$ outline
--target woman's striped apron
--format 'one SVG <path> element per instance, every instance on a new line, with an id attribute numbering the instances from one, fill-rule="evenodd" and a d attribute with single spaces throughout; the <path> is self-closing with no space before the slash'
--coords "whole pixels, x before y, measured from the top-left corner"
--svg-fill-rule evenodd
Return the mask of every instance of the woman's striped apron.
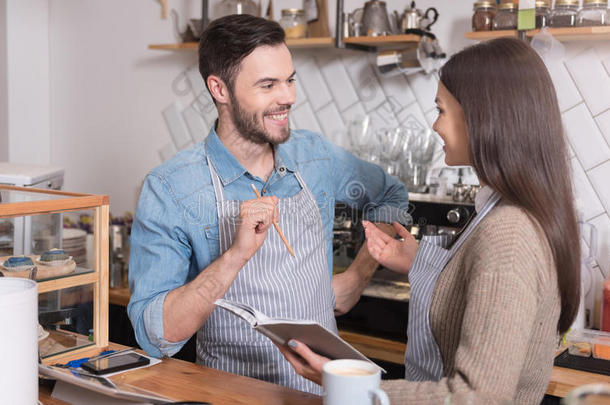
<path id="1" fill-rule="evenodd" d="M 265 242 L 241 270 L 224 297 L 229 300 L 245 303 L 271 317 L 315 321 L 332 331 L 337 332 L 336 322 L 334 316 L 334 297 L 326 254 L 327 249 L 320 212 L 314 197 L 299 173 L 294 172 L 302 189 L 297 195 L 279 200 L 278 206 L 280 218 L 279 224 L 296 255 L 292 257 L 273 226 L 269 228 Z M 197 352 L 198 362 L 210 367 L 263 380 L 307 392 L 321 394 L 321 387 L 298 375 L 272 342 L 266 337 L 252 329 L 248 323 L 227 311 L 216 308 L 197 334 Z M 208 157 L 208 161 L 217 203 L 221 255 L 232 245 L 242 201 L 225 200 L 223 187 L 219 177 Z"/>
<path id="2" fill-rule="evenodd" d="M 474 218 L 460 235 L 453 245 L 448 250 L 447 248 L 453 239 L 448 235 L 442 235 L 424 236 L 420 242 L 418 250 L 409 274 L 411 293 L 409 304 L 408 335 L 407 347 L 405 355 L 405 379 L 412 381 L 439 381 L 443 376 L 443 360 L 439 349 L 431 330 L 429 317 L 431 303 L 435 285 L 438 278 L 447 264 L 480 222 L 492 209 L 500 199 L 500 194 L 493 193 Z"/>

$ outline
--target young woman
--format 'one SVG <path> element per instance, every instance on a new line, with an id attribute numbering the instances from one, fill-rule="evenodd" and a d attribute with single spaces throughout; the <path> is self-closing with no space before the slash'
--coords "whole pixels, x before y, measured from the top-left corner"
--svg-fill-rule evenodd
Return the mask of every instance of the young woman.
<path id="1" fill-rule="evenodd" d="M 517 39 L 498 39 L 467 48 L 453 56 L 441 70 L 436 101 L 439 113 L 433 128 L 444 141 L 445 160 L 448 165 L 471 165 L 483 186 L 476 198 L 476 215 L 454 241 L 436 237 L 424 237 L 418 246 L 405 229 L 394 224 L 404 241 L 388 237 L 371 223 L 365 223 L 369 252 L 383 265 L 398 272 L 408 272 L 411 288 L 405 380 L 382 381 L 382 386 L 394 404 L 441 404 L 452 393 L 469 393 L 521 405 L 539 405 L 548 385 L 558 336 L 569 328 L 575 316 L 579 300 L 579 248 L 567 151 L 554 87 L 543 62 L 531 47 Z M 282 351 L 299 374 L 320 383 L 321 367 L 328 360 L 313 353 L 303 343 L 292 341 Z"/>

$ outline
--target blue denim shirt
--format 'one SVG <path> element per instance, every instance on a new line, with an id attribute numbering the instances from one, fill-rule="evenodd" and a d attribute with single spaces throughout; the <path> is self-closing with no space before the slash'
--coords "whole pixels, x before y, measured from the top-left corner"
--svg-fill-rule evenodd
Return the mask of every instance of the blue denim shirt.
<path id="1" fill-rule="evenodd" d="M 213 128 L 206 140 L 180 153 L 148 174 L 141 192 L 132 228 L 129 278 L 131 297 L 128 307 L 128 313 L 134 328 L 137 341 L 146 352 L 157 357 L 174 355 L 187 341 L 171 342 L 164 340 L 163 325 L 163 302 L 168 292 L 189 282 L 219 256 L 219 232 L 216 202 L 206 157 L 207 152 L 224 186 L 225 198 L 229 200 L 247 200 L 255 198 L 251 187 L 252 183 L 265 194 L 284 198 L 296 195 L 301 188 L 294 174 L 298 170 L 316 199 L 324 227 L 324 237 L 327 241 L 328 268 L 332 275 L 332 245 L 335 202 L 342 202 L 351 207 L 363 210 L 368 219 L 380 222 L 409 222 L 408 195 L 404 185 L 375 165 L 361 160 L 317 134 L 302 130 L 292 131 L 289 141 L 276 147 L 274 170 L 266 181 L 249 174 L 223 144 Z"/>

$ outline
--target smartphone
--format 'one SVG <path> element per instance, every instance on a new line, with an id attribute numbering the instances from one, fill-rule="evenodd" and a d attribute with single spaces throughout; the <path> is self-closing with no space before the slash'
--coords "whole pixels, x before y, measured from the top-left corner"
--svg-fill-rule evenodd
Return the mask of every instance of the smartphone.
<path id="1" fill-rule="evenodd" d="M 140 355 L 132 352 L 131 353 L 119 354 L 105 358 L 85 362 L 80 366 L 85 370 L 94 374 L 106 374 L 138 367 L 150 364 L 149 358 Z"/>

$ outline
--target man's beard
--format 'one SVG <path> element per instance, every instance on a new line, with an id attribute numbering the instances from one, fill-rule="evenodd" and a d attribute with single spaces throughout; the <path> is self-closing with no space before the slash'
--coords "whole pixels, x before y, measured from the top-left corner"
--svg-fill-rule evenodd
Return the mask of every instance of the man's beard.
<path id="1" fill-rule="evenodd" d="M 263 144 L 268 143 L 275 145 L 283 143 L 288 140 L 290 133 L 290 128 L 287 126 L 281 128 L 281 139 L 273 139 L 265 129 L 258 121 L 255 113 L 249 113 L 244 109 L 242 107 L 232 92 L 230 92 L 232 117 L 236 129 L 244 139 L 257 144 Z M 290 106 L 280 111 L 274 112 L 267 112 L 263 114 L 263 118 L 266 114 L 274 113 L 289 112 Z"/>

